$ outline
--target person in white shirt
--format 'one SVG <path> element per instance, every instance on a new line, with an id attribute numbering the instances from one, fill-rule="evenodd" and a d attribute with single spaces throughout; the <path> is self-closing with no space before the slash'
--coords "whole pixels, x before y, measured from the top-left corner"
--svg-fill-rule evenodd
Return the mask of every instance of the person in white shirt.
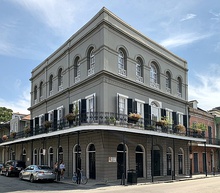
<path id="1" fill-rule="evenodd" d="M 61 173 L 61 178 L 64 179 L 65 167 L 65 165 L 63 161 L 61 161 L 59 166 Z"/>

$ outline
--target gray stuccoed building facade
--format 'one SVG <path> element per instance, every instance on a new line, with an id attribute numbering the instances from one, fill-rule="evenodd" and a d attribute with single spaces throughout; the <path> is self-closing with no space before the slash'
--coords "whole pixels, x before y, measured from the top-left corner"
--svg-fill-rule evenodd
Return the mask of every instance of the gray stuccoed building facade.
<path id="1" fill-rule="evenodd" d="M 197 142 L 205 142 L 204 140 L 189 136 L 187 131 L 188 121 L 188 95 L 187 62 L 162 47 L 136 30 L 105 8 L 102 8 L 93 18 L 71 37 L 58 49 L 32 71 L 31 84 L 31 105 L 29 109 L 31 113 L 30 133 L 20 133 L 15 139 L 4 142 L 0 145 L 13 148 L 17 159 L 23 159 L 27 164 L 47 164 L 53 167 L 54 162 L 63 160 L 66 166 L 65 176 L 71 177 L 77 168 L 83 169 L 85 174 L 89 179 L 102 180 L 117 180 L 126 179 L 129 170 L 133 169 L 136 173 L 138 179 L 148 179 L 157 176 L 170 176 L 174 179 L 178 175 L 188 175 L 190 171 L 189 149 L 188 145 L 190 141 Z M 10 152 L 5 148 L 3 154 L 6 160 L 10 158 Z M 177 130 L 176 125 L 182 125 L 186 128 L 183 132 Z"/>

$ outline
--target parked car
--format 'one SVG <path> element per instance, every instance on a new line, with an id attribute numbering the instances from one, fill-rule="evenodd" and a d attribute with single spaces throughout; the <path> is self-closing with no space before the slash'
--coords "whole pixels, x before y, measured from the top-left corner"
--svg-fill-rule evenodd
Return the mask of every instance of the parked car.
<path id="1" fill-rule="evenodd" d="M 19 177 L 20 179 L 29 180 L 31 182 L 38 181 L 36 180 L 41 180 L 54 181 L 56 177 L 54 170 L 50 167 L 46 165 L 31 165 L 29 166 L 20 172 Z"/>
<path id="2" fill-rule="evenodd" d="M 0 163 L 0 172 L 2 170 L 3 164 Z"/>
<path id="3" fill-rule="evenodd" d="M 4 164 L 3 165 L 3 166 L 1 170 L 1 174 L 7 176 L 9 176 L 14 175 L 19 176 L 20 171 L 26 167 L 25 163 L 24 161 L 16 160 L 9 160 Z"/>

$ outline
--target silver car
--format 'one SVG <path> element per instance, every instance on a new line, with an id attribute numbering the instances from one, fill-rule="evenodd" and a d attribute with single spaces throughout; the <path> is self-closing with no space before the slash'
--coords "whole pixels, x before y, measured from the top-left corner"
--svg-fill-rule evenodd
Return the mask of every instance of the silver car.
<path id="1" fill-rule="evenodd" d="M 30 165 L 19 173 L 19 178 L 22 179 L 26 180 L 30 180 L 30 182 L 35 182 L 33 181 L 41 180 L 54 181 L 56 177 L 54 172 L 52 168 L 46 165 Z"/>

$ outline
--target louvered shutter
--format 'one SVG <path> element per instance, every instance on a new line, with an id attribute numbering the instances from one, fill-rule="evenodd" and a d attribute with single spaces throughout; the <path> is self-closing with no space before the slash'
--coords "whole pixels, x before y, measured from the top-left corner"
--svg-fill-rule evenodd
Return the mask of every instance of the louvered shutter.
<path id="1" fill-rule="evenodd" d="M 44 113 L 46 114 L 44 115 L 45 121 L 48 121 L 48 113 Z"/>
<path id="2" fill-rule="evenodd" d="M 177 122 L 177 113 L 176 112 L 172 112 L 172 114 L 173 124 L 175 125 L 179 124 Z"/>
<path id="3" fill-rule="evenodd" d="M 187 128 L 187 124 L 188 118 L 187 120 L 187 115 L 183 115 L 183 124 L 185 127 L 186 128 Z"/>
<path id="4" fill-rule="evenodd" d="M 144 127 L 146 128 L 147 125 L 151 125 L 151 106 L 148 104 L 144 104 Z"/>
<path id="5" fill-rule="evenodd" d="M 86 104 L 86 99 L 82 99 L 81 102 L 81 122 L 84 123 L 87 121 L 86 117 L 87 113 Z"/>
<path id="6" fill-rule="evenodd" d="M 133 112 L 136 113 L 137 113 L 137 101 L 134 101 L 133 104 Z"/>
<path id="7" fill-rule="evenodd" d="M 69 113 L 73 113 L 73 104 L 69 104 Z"/>
<path id="8" fill-rule="evenodd" d="M 54 110 L 53 113 L 53 129 L 56 130 L 57 130 L 57 110 Z"/>

